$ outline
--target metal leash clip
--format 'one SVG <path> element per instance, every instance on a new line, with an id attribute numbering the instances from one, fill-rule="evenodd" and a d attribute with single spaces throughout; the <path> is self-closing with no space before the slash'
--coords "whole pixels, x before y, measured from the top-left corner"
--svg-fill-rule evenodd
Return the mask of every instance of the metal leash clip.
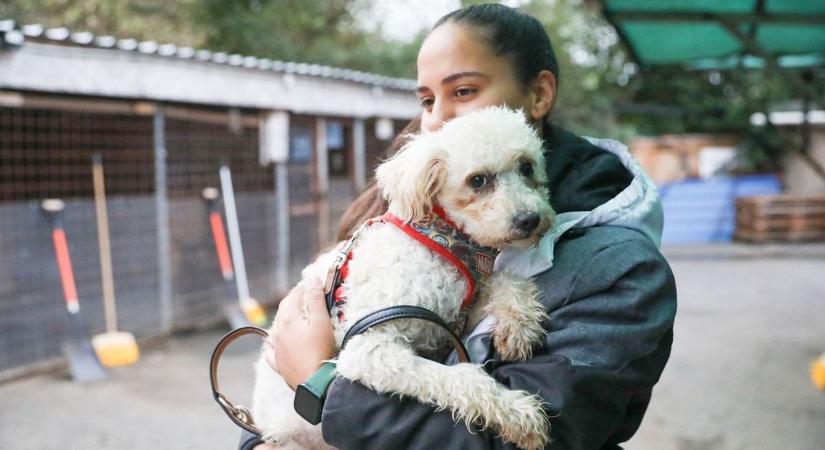
<path id="1" fill-rule="evenodd" d="M 234 423 L 243 429 L 258 436 L 262 436 L 262 431 L 257 427 L 248 408 L 240 405 L 236 406 L 220 391 L 217 374 L 219 360 L 225 349 L 237 338 L 245 335 L 254 334 L 268 339 L 268 333 L 263 329 L 256 327 L 242 327 L 234 330 L 226 334 L 219 342 L 216 346 L 210 358 L 210 379 L 212 392 L 214 398 L 221 408 Z"/>

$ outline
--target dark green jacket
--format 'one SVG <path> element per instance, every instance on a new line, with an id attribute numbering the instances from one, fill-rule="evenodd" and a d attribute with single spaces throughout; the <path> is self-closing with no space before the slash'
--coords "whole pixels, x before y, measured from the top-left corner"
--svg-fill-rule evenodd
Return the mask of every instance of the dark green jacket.
<path id="1" fill-rule="evenodd" d="M 542 301 L 548 313 L 545 342 L 527 362 L 511 363 L 500 361 L 489 344 L 489 337 L 481 336 L 484 366 L 497 381 L 511 388 L 537 393 L 549 406 L 552 428 L 550 449 L 616 449 L 637 431 L 650 399 L 652 390 L 669 358 L 676 305 L 676 294 L 673 274 L 658 249 L 657 230 L 661 233 L 661 207 L 656 198 L 634 199 L 628 192 L 639 188 L 640 177 L 649 182 L 622 153 L 611 153 L 569 133 L 557 129 L 548 141 L 547 161 L 553 207 L 560 213 L 597 210 L 597 220 L 591 215 L 556 239 L 552 249 L 552 267 L 534 277 L 542 289 Z M 430 449 L 485 449 L 513 448 L 488 431 L 467 430 L 463 423 L 456 424 L 448 411 L 435 412 L 431 406 L 371 391 L 361 385 L 339 377 L 330 388 L 322 416 L 325 441 L 343 450 Z M 649 224 L 634 224 L 636 208 L 649 207 Z M 596 209 L 612 201 L 628 211 L 601 211 Z"/>

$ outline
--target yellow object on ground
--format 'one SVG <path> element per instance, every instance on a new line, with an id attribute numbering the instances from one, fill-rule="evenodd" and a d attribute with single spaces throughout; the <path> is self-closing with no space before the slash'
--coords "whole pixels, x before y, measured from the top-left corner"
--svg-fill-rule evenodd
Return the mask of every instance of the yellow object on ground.
<path id="1" fill-rule="evenodd" d="M 813 383 L 820 389 L 825 391 L 825 352 L 820 357 L 811 362 L 811 378 Z"/>
<path id="2" fill-rule="evenodd" d="M 247 320 L 253 324 L 262 327 L 266 326 L 267 322 L 267 317 L 265 311 L 255 299 L 248 297 L 241 304 L 241 308 Z"/>
<path id="3" fill-rule="evenodd" d="M 135 363 L 139 358 L 139 348 L 133 334 L 126 332 L 106 332 L 108 333 L 99 334 L 92 337 L 92 345 L 102 365 L 110 368 L 131 365 Z"/>

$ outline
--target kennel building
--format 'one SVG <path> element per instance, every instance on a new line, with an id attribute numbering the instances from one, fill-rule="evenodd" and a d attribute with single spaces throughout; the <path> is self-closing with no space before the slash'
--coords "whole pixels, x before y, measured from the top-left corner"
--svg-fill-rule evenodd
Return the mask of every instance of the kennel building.
<path id="1" fill-rule="evenodd" d="M 214 325 L 223 320 L 220 304 L 238 293 L 222 279 L 202 191 L 208 187 L 220 188 L 219 167 L 225 164 L 231 168 L 250 292 L 260 303 L 271 307 L 298 278 L 300 270 L 319 249 L 331 243 L 337 218 L 367 181 L 391 139 L 418 113 L 413 81 L 323 66 L 268 60 L 183 47 L 18 24 L 0 20 L 0 380 L 63 364 L 60 346 L 68 332 L 68 322 L 49 224 L 40 209 L 41 200 L 58 197 L 67 204 L 62 217 L 87 336 L 104 331 L 100 263 L 91 168 L 92 155 L 100 153 L 104 169 L 119 327 L 145 341 L 166 336 L 171 332 Z"/>

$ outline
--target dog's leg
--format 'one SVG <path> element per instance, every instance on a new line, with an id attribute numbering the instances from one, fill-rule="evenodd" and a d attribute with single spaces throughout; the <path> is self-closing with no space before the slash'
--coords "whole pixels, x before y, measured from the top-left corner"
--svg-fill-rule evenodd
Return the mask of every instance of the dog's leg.
<path id="1" fill-rule="evenodd" d="M 510 390 L 498 383 L 479 366 L 472 364 L 444 365 L 416 356 L 410 347 L 397 336 L 375 330 L 364 335 L 354 337 L 340 354 L 337 367 L 338 373 L 351 380 L 358 381 L 373 390 L 412 397 L 422 402 L 435 406 L 437 410 L 449 409 L 455 421 L 464 421 L 469 430 L 476 426 L 496 432 L 505 440 L 514 443 L 524 449 L 539 449 L 544 447 L 548 441 L 549 424 L 540 399 L 536 396 L 520 390 Z"/>
<path id="2" fill-rule="evenodd" d="M 263 432 L 262 439 L 269 443 L 277 443 L 277 447 L 286 450 L 333 449 L 323 441 L 320 425 L 311 425 L 298 415 L 294 410 L 294 393 L 281 376 L 266 362 L 265 358 L 262 353 L 255 365 L 255 385 L 253 393 L 252 417 L 256 424 Z"/>
<path id="3" fill-rule="evenodd" d="M 489 296 L 484 310 L 496 318 L 496 324 L 493 328 L 493 344 L 503 360 L 514 361 L 527 360 L 532 354 L 532 348 L 544 335 L 543 323 L 546 317 L 546 313 L 538 298 L 539 291 L 533 280 L 521 278 L 504 272 L 497 272 L 488 279 L 483 288 L 482 295 Z"/>

